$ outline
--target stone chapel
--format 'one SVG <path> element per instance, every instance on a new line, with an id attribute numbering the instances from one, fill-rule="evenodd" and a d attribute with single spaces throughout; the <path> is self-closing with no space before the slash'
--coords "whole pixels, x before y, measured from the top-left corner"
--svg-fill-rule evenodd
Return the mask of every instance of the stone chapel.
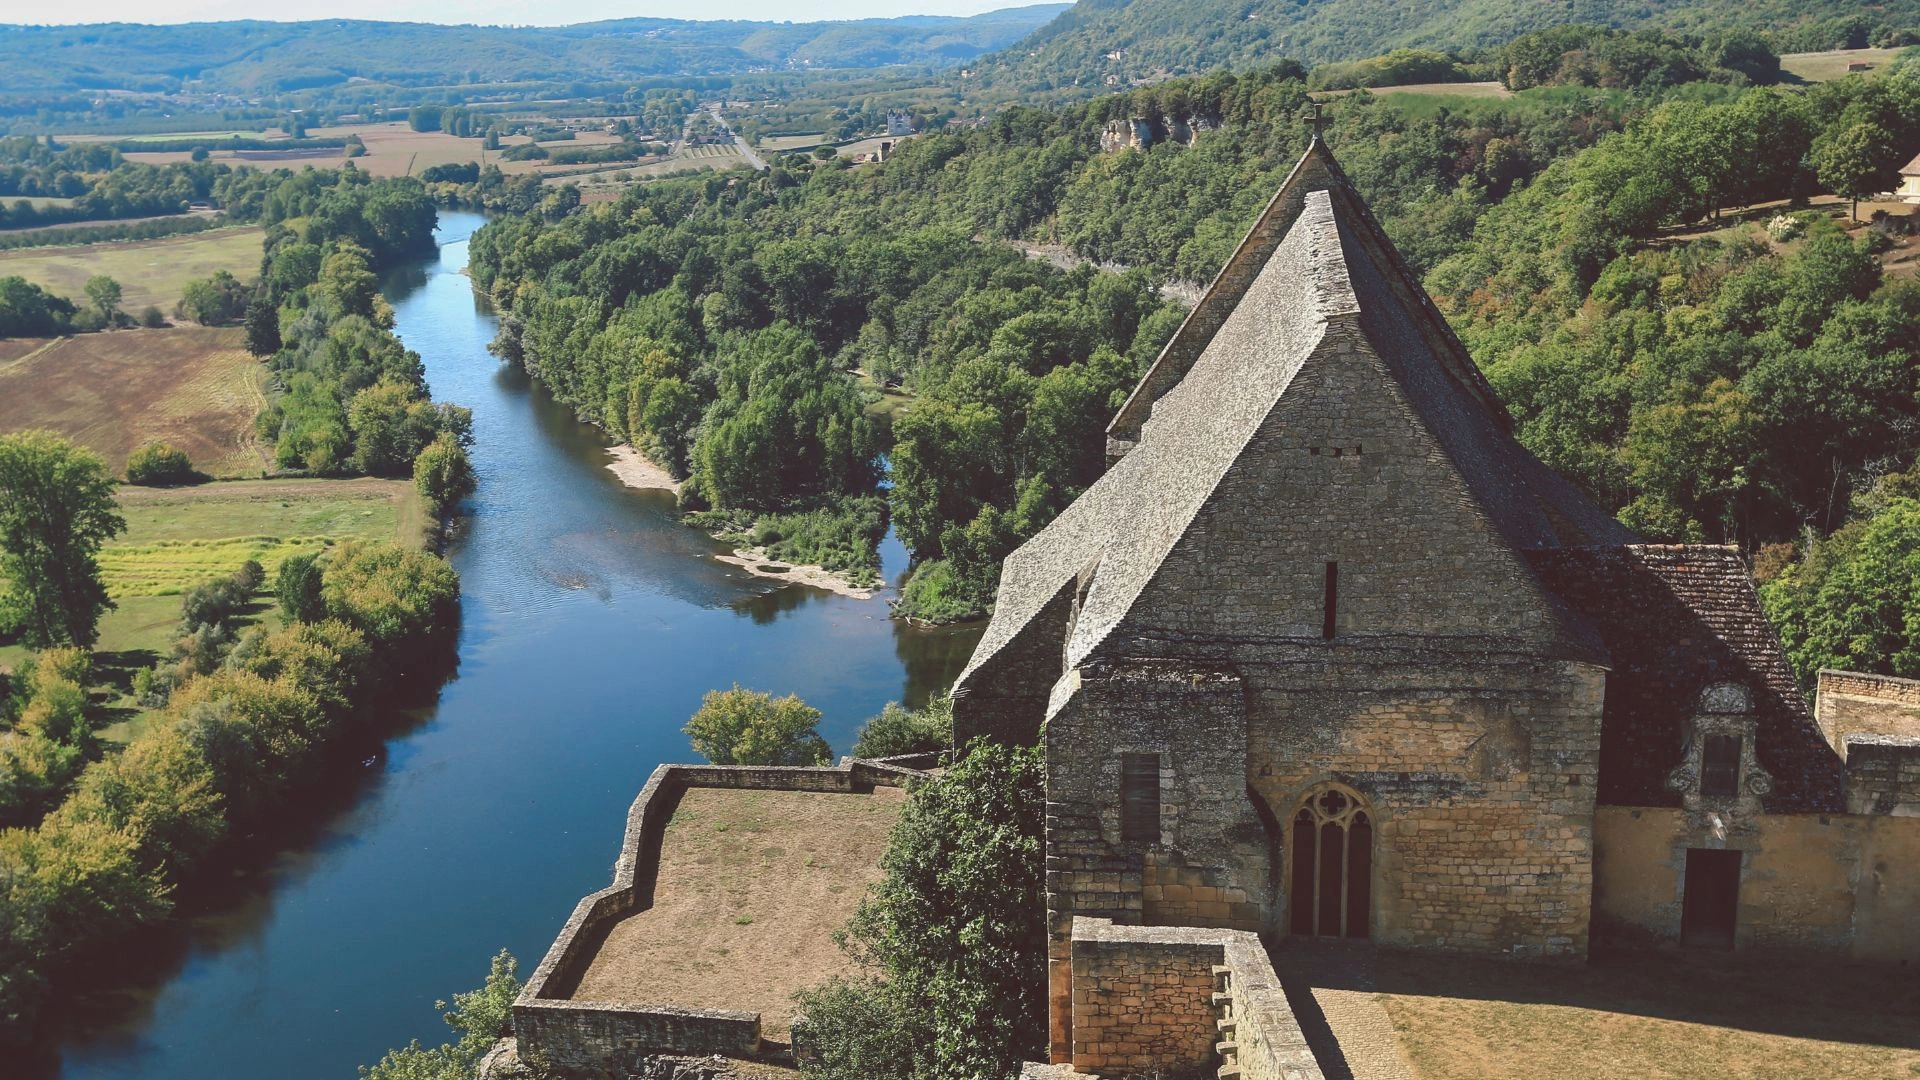
<path id="1" fill-rule="evenodd" d="M 955 736 L 1045 745 L 1047 782 L 1046 881 L 1056 1055 L 1072 1011 L 1074 918 L 1126 925 L 1223 928 L 1539 958 L 1583 958 L 1596 934 L 1625 942 L 1814 948 L 1867 959 L 1920 958 L 1920 719 L 1896 717 L 1864 735 L 1815 723 L 1735 549 L 1645 544 L 1519 445 L 1503 406 L 1318 137 L 1109 427 L 1107 473 L 1005 563 L 996 613 L 955 689 Z"/>

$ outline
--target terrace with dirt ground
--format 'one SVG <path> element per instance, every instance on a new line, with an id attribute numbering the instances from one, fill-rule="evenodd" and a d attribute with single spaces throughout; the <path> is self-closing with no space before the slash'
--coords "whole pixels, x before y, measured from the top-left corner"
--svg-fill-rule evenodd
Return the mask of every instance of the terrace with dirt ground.
<path id="1" fill-rule="evenodd" d="M 1554 1076 L 1625 1080 L 1656 1078 L 1783 1080 L 1802 1077 L 1879 1078 L 1920 1076 L 1920 986 L 1905 968 L 1838 964 L 1810 956 L 1793 961 L 1713 951 L 1595 951 L 1585 965 L 1567 966 L 1403 952 L 1290 938 L 1274 949 L 1275 966 L 1326 1075 L 1420 1080 L 1499 1080 Z"/>
<path id="2" fill-rule="evenodd" d="M 832 938 L 845 925 L 869 885 L 880 879 L 879 859 L 906 798 L 901 788 L 877 787 L 869 794 L 691 787 L 684 792 L 663 835 L 651 906 L 612 923 L 568 998 L 574 1001 L 637 1003 L 761 1013 L 764 1035 L 781 1040 L 795 1011 L 794 993 L 854 967 Z"/>

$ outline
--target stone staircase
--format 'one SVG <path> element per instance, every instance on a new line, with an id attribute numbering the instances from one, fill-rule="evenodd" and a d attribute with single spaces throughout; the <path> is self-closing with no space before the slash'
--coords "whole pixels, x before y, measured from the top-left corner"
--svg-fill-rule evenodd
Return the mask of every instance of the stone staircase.
<path id="1" fill-rule="evenodd" d="M 1242 1075 L 1238 1059 L 1232 968 L 1222 965 L 1213 965 L 1211 969 L 1216 986 L 1210 998 L 1216 1014 L 1216 1027 L 1220 1036 L 1214 1047 L 1222 1062 L 1215 1073 L 1220 1080 L 1237 1080 Z"/>

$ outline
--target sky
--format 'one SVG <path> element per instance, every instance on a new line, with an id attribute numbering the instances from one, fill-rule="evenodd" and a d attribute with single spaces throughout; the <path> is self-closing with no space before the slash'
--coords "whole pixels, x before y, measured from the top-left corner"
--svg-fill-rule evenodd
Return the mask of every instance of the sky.
<path id="1" fill-rule="evenodd" d="M 614 18 L 643 17 L 801 21 L 899 16 L 909 14 L 970 15 L 1042 0 L 720 0 L 694 5 L 674 0 L 331 0 L 323 6 L 325 18 L 521 25 L 560 25 Z M 0 22 L 51 24 L 126 22 L 167 23 L 272 18 L 257 0 L 94 0 L 71 9 L 27 0 L 0 0 Z M 321 17 L 317 8 L 303 7 L 295 18 Z"/>

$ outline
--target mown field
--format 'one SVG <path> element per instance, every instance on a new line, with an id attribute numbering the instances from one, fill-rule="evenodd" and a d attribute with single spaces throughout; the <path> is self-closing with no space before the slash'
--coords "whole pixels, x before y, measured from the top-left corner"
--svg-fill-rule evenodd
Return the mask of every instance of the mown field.
<path id="1" fill-rule="evenodd" d="M 90 277 L 104 273 L 123 285 L 123 309 L 136 313 L 150 303 L 171 314 L 189 280 L 208 277 L 217 270 L 225 269 L 245 281 L 258 276 L 263 229 L 251 225 L 159 239 L 0 251 L 0 276 L 17 275 L 77 302 L 84 302 L 83 285 Z"/>
<path id="2" fill-rule="evenodd" d="M 64 339 L 0 341 L 0 433 L 46 427 L 101 454 L 115 473 L 123 472 L 129 453 L 147 441 L 164 440 L 186 451 L 196 469 L 213 476 L 260 476 L 271 461 L 255 433 L 254 420 L 267 403 L 265 368 L 245 349 L 240 329 L 185 326 L 77 335 Z"/>
<path id="3" fill-rule="evenodd" d="M 1883 66 L 1903 49 L 1870 49 L 1836 50 L 1782 55 L 1780 59 L 1783 71 L 1804 81 L 1811 82 L 1827 81 L 1845 76 L 1851 63 L 1868 63 L 1876 69 Z"/>
<path id="4" fill-rule="evenodd" d="M 310 138 L 343 138 L 348 135 L 359 135 L 368 153 L 352 160 L 355 167 L 375 177 L 414 175 L 436 165 L 486 160 L 509 174 L 539 170 L 540 161 L 501 161 L 498 152 L 483 151 L 480 137 L 462 138 L 440 132 L 415 132 L 403 121 L 309 129 Z M 265 168 L 314 166 L 323 168 L 336 167 L 347 159 L 340 150 L 320 149 L 279 152 L 211 149 L 210 160 Z M 141 152 L 128 152 L 128 159 L 155 165 L 189 160 L 191 151 Z M 544 144 L 553 149 L 601 144 L 617 140 L 603 131 L 578 132 L 575 139 Z M 500 140 L 504 148 L 532 141 L 525 136 L 509 136 Z M 189 137 L 185 135 L 146 136 L 150 139 Z M 273 137 L 250 132 L 245 138 Z M 224 136 L 209 136 L 210 143 Z"/>

